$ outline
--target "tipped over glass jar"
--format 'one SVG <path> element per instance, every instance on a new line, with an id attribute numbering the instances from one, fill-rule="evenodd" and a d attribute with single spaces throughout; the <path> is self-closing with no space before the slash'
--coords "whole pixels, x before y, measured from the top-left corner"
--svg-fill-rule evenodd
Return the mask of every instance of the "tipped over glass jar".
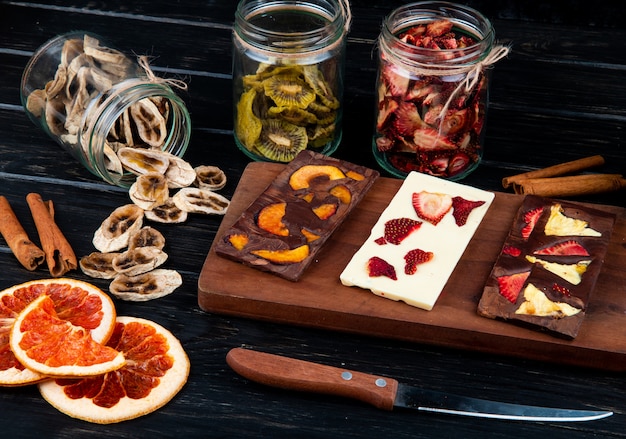
<path id="1" fill-rule="evenodd" d="M 376 122 L 372 151 L 379 165 L 393 175 L 404 179 L 411 170 L 452 180 L 460 180 L 477 168 L 482 157 L 489 88 L 489 67 L 508 54 L 508 48 L 495 44 L 494 30 L 489 20 L 471 8 L 451 3 L 427 1 L 405 5 L 393 11 L 384 21 L 378 43 L 379 51 L 378 64 Z"/>
<path id="2" fill-rule="evenodd" d="M 21 85 L 21 101 L 30 119 L 94 174 L 109 183 L 128 188 L 135 180 L 136 176 L 122 165 L 117 152 L 125 148 L 153 149 L 167 152 L 180 157 L 186 150 L 191 136 L 191 121 L 186 106 L 169 85 L 186 88 L 183 82 L 155 77 L 145 57 L 131 58 L 104 41 L 102 37 L 84 32 L 73 32 L 55 37 L 39 48 L 29 61 L 23 73 Z"/>
<path id="3" fill-rule="evenodd" d="M 236 10 L 233 37 L 234 138 L 239 149 L 252 159 L 260 161 L 289 162 L 302 150 L 308 149 L 330 156 L 337 148 L 342 136 L 341 126 L 343 106 L 343 75 L 346 38 L 350 23 L 350 8 L 347 0 L 241 0 Z"/>

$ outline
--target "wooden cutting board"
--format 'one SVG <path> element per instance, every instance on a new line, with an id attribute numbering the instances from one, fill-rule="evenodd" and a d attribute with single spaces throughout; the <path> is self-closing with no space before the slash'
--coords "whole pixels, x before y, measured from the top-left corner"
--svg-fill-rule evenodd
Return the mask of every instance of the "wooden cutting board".
<path id="1" fill-rule="evenodd" d="M 379 178 L 367 195 L 326 243 L 314 261 L 298 282 L 291 282 L 218 256 L 210 249 L 200 274 L 198 285 L 198 302 L 203 311 L 408 341 L 616 371 L 626 371 L 626 209 L 610 206 L 592 206 L 617 214 L 617 219 L 606 259 L 587 313 L 576 340 L 563 340 L 547 334 L 478 316 L 476 310 L 484 286 L 523 198 L 519 195 L 497 193 L 494 201 L 446 285 L 433 310 L 427 311 L 377 296 L 360 288 L 342 286 L 339 275 L 352 256 L 365 240 L 379 216 L 402 184 L 402 179 Z M 245 170 L 217 235 L 217 241 L 283 168 L 283 164 L 251 163 Z"/>

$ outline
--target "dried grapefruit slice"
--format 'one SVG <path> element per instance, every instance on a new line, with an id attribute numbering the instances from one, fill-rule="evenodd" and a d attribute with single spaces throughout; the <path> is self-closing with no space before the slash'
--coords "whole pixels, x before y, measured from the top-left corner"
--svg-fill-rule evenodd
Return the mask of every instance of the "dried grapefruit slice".
<path id="1" fill-rule="evenodd" d="M 9 338 L 11 350 L 20 363 L 35 372 L 49 376 L 85 376 L 103 373 L 120 368 L 126 363 L 123 354 L 111 348 L 96 342 L 86 328 L 72 324 L 69 320 L 62 320 L 55 309 L 55 303 L 51 297 L 45 294 L 41 294 L 20 312 L 11 329 Z"/>
<path id="2" fill-rule="evenodd" d="M 40 393 L 48 402 L 60 411 L 72 417 L 100 424 L 109 424 L 136 418 L 154 411 L 168 403 L 186 383 L 189 374 L 190 362 L 181 344 L 169 331 L 157 324 L 148 320 L 132 317 L 118 317 L 114 332 L 107 345 L 123 353 L 127 360 L 127 364 L 120 369 L 97 376 L 78 379 L 54 379 L 45 381 L 39 384 Z"/>
<path id="3" fill-rule="evenodd" d="M 31 281 L 10 287 L 0 292 L 0 385 L 7 386 L 27 385 L 40 380 L 44 378 L 39 374 L 26 368 L 18 361 L 10 347 L 9 339 L 12 326 L 19 313 L 30 303 L 42 294 L 50 296 L 55 304 L 55 308 L 58 316 L 63 319 L 67 319 L 77 326 L 81 326 L 89 330 L 93 339 L 98 342 L 103 342 L 109 339 L 114 327 L 116 314 L 113 303 L 109 296 L 93 285 L 88 283 L 72 279 L 62 278 Z"/>

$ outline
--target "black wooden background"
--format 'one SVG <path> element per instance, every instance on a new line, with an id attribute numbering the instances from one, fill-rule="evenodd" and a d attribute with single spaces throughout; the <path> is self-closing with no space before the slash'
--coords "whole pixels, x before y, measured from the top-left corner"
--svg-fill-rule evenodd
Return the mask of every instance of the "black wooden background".
<path id="1" fill-rule="evenodd" d="M 171 296 L 147 303 L 115 302 L 119 314 L 149 318 L 170 329 L 181 340 L 191 359 L 192 369 L 188 384 L 172 402 L 152 415 L 116 425 L 102 426 L 74 420 L 60 413 L 43 401 L 34 387 L 0 389 L 0 429 L 3 437 L 148 437 L 409 437 L 413 438 L 526 437 L 625 437 L 626 378 L 622 375 L 419 345 L 207 314 L 198 309 L 196 291 L 198 274 L 219 223 L 219 218 L 194 216 L 184 225 L 158 227 L 167 238 L 168 266 L 182 272 L 185 284 Z M 8 198 L 30 234 L 35 233 L 24 195 L 34 191 L 55 202 L 57 221 L 80 256 L 92 252 L 91 235 L 112 209 L 129 201 L 126 191 L 100 182 L 29 121 L 20 104 L 19 87 L 22 70 L 35 49 L 54 35 L 80 29 L 100 34 L 124 51 L 151 55 L 155 72 L 185 80 L 190 88 L 181 94 L 191 113 L 194 134 L 186 158 L 195 165 L 212 164 L 223 168 L 230 181 L 222 193 L 230 197 L 248 160 L 236 149 L 232 136 L 231 57 L 230 36 L 235 7 L 234 0 L 178 1 L 103 1 L 82 2 L 64 1 L 21 2 L 0 0 L 0 193 Z M 626 116 L 626 9 L 621 1 L 507 1 L 466 1 L 492 19 L 499 41 L 512 47 L 511 55 L 494 67 L 484 162 L 464 183 L 491 190 L 501 190 L 500 181 L 504 176 L 600 153 L 608 160 L 599 172 L 622 173 L 626 163 L 623 138 Z M 615 416 L 598 422 L 571 424 L 509 422 L 401 412 L 387 413 L 344 399 L 285 392 L 251 383 L 232 372 L 223 360 L 230 347 L 242 346 L 398 378 L 409 383 L 447 391 L 528 404 L 614 410 Z M 336 156 L 376 168 L 370 150 L 374 116 L 375 42 L 384 15 L 404 2 L 363 0 L 352 2 L 353 22 L 347 54 L 344 137 Z M 49 275 L 43 269 L 31 274 L 17 264 L 3 240 L 0 244 L 0 288 Z M 623 192 L 585 197 L 580 200 L 626 206 Z M 626 331 L 626 323 L 614 331 Z"/>

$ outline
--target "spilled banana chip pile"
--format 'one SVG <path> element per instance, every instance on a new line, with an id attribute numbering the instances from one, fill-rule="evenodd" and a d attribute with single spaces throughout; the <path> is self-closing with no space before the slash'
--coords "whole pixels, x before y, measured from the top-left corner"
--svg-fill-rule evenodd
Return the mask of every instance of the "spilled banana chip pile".
<path id="1" fill-rule="evenodd" d="M 194 168 L 183 159 L 163 151 L 123 148 L 119 156 L 126 170 L 137 175 L 136 181 L 129 189 L 129 196 L 132 202 L 117 208 L 106 218 L 95 232 L 92 241 L 96 251 L 80 259 L 79 265 L 84 274 L 94 278 L 111 279 L 109 292 L 120 299 L 130 301 L 145 301 L 165 296 L 171 293 L 182 284 L 182 278 L 176 270 L 159 268 L 168 260 L 165 250 L 165 237 L 153 227 L 144 225 L 144 219 L 160 223 L 181 223 L 187 220 L 189 214 L 203 214 L 224 215 L 230 203 L 228 199 L 215 192 L 226 185 L 226 176 L 219 167 L 205 165 Z"/>

